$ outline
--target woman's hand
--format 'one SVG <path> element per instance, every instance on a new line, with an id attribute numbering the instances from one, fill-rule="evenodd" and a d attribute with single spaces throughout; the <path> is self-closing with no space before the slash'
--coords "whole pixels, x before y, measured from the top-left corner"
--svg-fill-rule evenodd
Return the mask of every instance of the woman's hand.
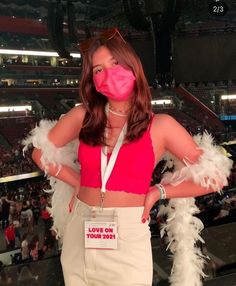
<path id="1" fill-rule="evenodd" d="M 73 194 L 69 203 L 69 212 L 71 213 L 73 209 L 76 199 L 76 196 L 77 198 L 79 193 L 80 187 L 80 183 L 77 183 L 79 184 L 75 186 Z"/>
<path id="2" fill-rule="evenodd" d="M 144 210 L 141 219 L 142 223 L 145 223 L 147 219 L 148 220 L 150 212 L 151 209 L 156 202 L 160 199 L 160 195 L 159 191 L 158 191 L 156 186 L 151 186 L 153 187 L 150 187 L 145 199 Z"/>

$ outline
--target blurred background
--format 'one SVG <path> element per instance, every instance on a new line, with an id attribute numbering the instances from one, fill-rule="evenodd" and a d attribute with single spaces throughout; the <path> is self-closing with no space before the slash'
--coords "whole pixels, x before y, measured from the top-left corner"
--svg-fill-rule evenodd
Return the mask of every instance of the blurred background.
<path id="1" fill-rule="evenodd" d="M 49 211 L 51 204 L 50 186 L 47 179 L 33 163 L 29 152 L 23 158 L 21 141 L 32 128 L 42 119 L 57 119 L 80 102 L 79 94 L 82 58 L 79 52 L 79 44 L 87 38 L 95 36 L 105 29 L 118 27 L 124 37 L 134 48 L 142 61 L 152 94 L 153 113 L 167 113 L 173 116 L 193 135 L 206 130 L 214 136 L 216 143 L 222 146 L 222 152 L 235 161 L 236 153 L 236 1 L 176 0 L 34 0 L 0 0 L 0 224 L 0 285 L 30 285 L 55 286 L 64 285 L 60 263 L 60 243 L 50 229 L 52 222 Z M 205 268 L 207 276 L 204 281 L 204 285 L 236 286 L 236 168 L 234 164 L 228 187 L 220 194 L 214 194 L 195 199 L 200 211 L 198 217 L 203 221 L 205 228 L 202 234 L 206 244 L 199 244 L 205 254 L 209 256 Z M 168 278 L 171 268 L 171 259 L 164 240 L 159 235 L 160 226 L 165 218 L 159 217 L 158 212 L 161 202 L 154 206 L 151 212 L 151 227 L 154 264 L 154 278 L 153 285 L 168 285 Z M 154 171 L 152 183 L 159 182 L 164 162 L 160 162 Z"/>

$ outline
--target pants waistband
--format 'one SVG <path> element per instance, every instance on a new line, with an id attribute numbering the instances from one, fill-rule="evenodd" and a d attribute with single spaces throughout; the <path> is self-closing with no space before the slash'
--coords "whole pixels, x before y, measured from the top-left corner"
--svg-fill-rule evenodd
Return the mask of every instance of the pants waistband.
<path id="1" fill-rule="evenodd" d="M 83 216 L 92 216 L 94 212 L 95 214 L 96 212 L 96 216 L 112 216 L 117 217 L 120 219 L 130 220 L 141 221 L 141 217 L 143 212 L 144 207 L 143 206 L 137 207 L 110 207 L 102 208 L 98 206 L 90 206 L 87 204 L 81 201 L 77 198 L 75 207 L 74 211 L 80 215 Z"/>

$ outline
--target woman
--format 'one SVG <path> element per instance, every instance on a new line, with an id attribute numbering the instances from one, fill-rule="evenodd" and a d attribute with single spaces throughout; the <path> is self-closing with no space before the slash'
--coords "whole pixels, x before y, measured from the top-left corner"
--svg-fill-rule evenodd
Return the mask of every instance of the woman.
<path id="1" fill-rule="evenodd" d="M 22 262 L 26 262 L 29 258 L 30 251 L 29 250 L 29 244 L 27 239 L 28 233 L 24 233 L 22 237 L 21 248 L 21 254 Z"/>
<path id="2" fill-rule="evenodd" d="M 32 260 L 33 261 L 37 261 L 39 257 L 39 237 L 38 235 L 34 235 L 31 240 L 29 245 L 30 257 Z"/>
<path id="3" fill-rule="evenodd" d="M 33 159 L 41 168 L 56 179 L 58 189 L 60 180 L 71 186 L 76 190 L 70 203 L 70 215 L 67 215 L 63 239 L 63 246 L 61 259 L 66 286 L 83 285 L 152 285 L 152 258 L 148 220 L 150 208 L 158 199 L 199 196 L 214 191 L 219 191 L 223 185 L 227 184 L 227 178 L 231 164 L 228 159 L 219 154 L 220 167 L 224 161 L 224 168 L 211 177 L 207 172 L 198 180 L 185 171 L 192 166 L 199 168 L 199 162 L 205 152 L 198 147 L 186 130 L 171 117 L 164 114 L 153 115 L 151 109 L 151 97 L 149 88 L 139 59 L 133 50 L 120 35 L 117 29 L 112 29 L 80 45 L 83 56 L 83 68 L 80 92 L 83 104 L 72 109 L 56 123 L 43 122 L 33 132 L 31 138 L 26 140 L 25 144 L 34 143 Z M 163 184 L 150 187 L 152 172 L 157 163 L 161 160 L 167 150 L 182 162 L 183 172 L 177 173 L 177 184 L 173 180 L 173 176 L 168 175 Z M 74 167 L 74 160 L 68 161 L 68 152 L 74 148 L 63 149 L 68 143 L 80 138 L 78 157 L 81 166 L 80 173 Z M 57 199 L 52 202 L 53 213 L 66 190 L 56 190 Z M 56 215 L 53 220 L 58 224 Z"/>

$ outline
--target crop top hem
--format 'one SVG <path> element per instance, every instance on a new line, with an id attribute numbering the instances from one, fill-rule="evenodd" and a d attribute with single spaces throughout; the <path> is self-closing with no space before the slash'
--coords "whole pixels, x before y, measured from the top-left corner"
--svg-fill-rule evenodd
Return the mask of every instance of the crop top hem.
<path id="1" fill-rule="evenodd" d="M 137 192 L 135 193 L 130 191 L 122 190 L 106 189 L 107 192 L 122 192 L 130 194 L 139 195 L 146 195 L 147 193 L 146 191 L 138 193 Z M 82 185 L 80 187 L 90 188 L 99 189 L 100 191 L 101 187 L 97 186 L 99 187 L 90 186 Z"/>

